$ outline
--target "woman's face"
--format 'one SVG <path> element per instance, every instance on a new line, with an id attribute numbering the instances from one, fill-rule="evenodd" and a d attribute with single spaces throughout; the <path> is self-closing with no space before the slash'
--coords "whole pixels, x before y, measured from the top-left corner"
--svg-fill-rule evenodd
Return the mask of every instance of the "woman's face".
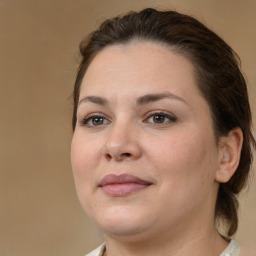
<path id="1" fill-rule="evenodd" d="M 170 232 L 177 233 L 199 223 L 198 227 L 205 224 L 214 223 L 214 208 L 218 186 L 215 180 L 215 175 L 218 168 L 218 149 L 215 140 L 209 106 L 199 92 L 195 81 L 192 64 L 185 58 L 165 46 L 149 42 L 134 42 L 127 45 L 118 45 L 107 47 L 96 56 L 90 65 L 82 82 L 77 117 L 77 125 L 73 136 L 71 156 L 75 182 L 79 199 L 85 211 L 98 225 L 106 235 L 134 239 L 138 237 L 147 237 Z"/>

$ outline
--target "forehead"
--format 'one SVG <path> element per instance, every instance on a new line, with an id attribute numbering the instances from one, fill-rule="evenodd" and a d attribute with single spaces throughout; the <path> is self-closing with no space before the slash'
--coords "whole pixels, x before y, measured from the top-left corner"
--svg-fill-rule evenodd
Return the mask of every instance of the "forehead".
<path id="1" fill-rule="evenodd" d="M 125 90 L 128 85 L 134 89 L 138 90 L 146 85 L 152 88 L 150 90 L 161 89 L 161 86 L 172 86 L 175 91 L 175 87 L 180 88 L 185 84 L 194 87 L 196 83 L 194 77 L 194 69 L 192 63 L 186 58 L 173 49 L 162 44 L 144 41 L 133 41 L 132 43 L 109 46 L 105 48 L 95 56 L 88 68 L 82 82 L 81 92 L 90 90 L 97 91 L 104 90 L 110 83 L 112 88 Z"/>

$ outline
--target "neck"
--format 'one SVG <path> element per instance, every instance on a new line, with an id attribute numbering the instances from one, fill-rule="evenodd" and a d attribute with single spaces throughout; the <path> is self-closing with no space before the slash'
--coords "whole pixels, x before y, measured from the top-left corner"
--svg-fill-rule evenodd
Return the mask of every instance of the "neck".
<path id="1" fill-rule="evenodd" d="M 168 256 L 182 256 L 186 255 L 195 256 L 201 256 L 205 255 L 212 256 L 219 256 L 224 249 L 228 246 L 228 242 L 223 239 L 216 230 L 213 225 L 213 227 L 211 230 L 207 230 L 207 232 L 201 232 L 200 230 L 192 232 L 188 232 L 182 235 L 179 235 L 179 232 L 173 232 L 174 235 L 170 234 L 163 234 L 156 236 L 152 239 L 144 239 L 140 241 L 138 239 L 136 242 L 130 241 L 125 241 L 125 239 L 117 239 L 113 237 L 109 236 L 105 236 L 106 246 L 106 251 L 104 256 L 116 256 L 120 255 L 125 256 L 139 256 L 144 255 L 151 256 L 155 255 Z"/>

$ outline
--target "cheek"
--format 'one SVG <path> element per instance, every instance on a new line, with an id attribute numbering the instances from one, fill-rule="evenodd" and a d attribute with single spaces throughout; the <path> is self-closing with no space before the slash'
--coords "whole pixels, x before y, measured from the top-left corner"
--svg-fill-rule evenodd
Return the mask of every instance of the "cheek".
<path id="1" fill-rule="evenodd" d="M 99 147 L 100 143 L 95 141 L 89 140 L 87 138 L 83 138 L 79 133 L 75 133 L 72 140 L 71 149 L 71 161 L 74 179 L 76 189 L 79 200 L 85 212 L 90 215 L 92 205 L 95 204 L 96 201 L 93 196 L 96 188 L 96 182 L 95 178 L 97 175 L 98 166 L 100 159 L 101 150 Z"/>
<path id="2" fill-rule="evenodd" d="M 162 181 L 167 180 L 175 187 L 202 186 L 205 181 L 210 182 L 209 176 L 211 175 L 214 181 L 214 170 L 217 168 L 214 165 L 217 157 L 214 144 L 211 140 L 204 138 L 197 132 L 185 133 L 181 132 L 171 136 L 165 136 L 165 140 L 148 140 L 148 145 L 144 147 L 152 150 L 148 154 L 151 162 L 159 171 L 159 175 Z"/>
<path id="3" fill-rule="evenodd" d="M 164 206 L 169 204 L 173 213 L 179 215 L 181 210 L 192 213 L 203 206 L 203 205 L 211 202 L 214 188 L 214 175 L 216 167 L 216 161 L 213 160 L 217 157 L 216 156 L 213 145 L 208 140 L 209 144 L 205 143 L 205 140 L 199 136 L 193 137 L 189 136 L 185 136 L 181 140 L 177 136 L 172 139 L 168 140 L 162 145 L 161 150 L 155 151 L 157 155 L 154 165 L 158 167 L 160 180 L 162 184 L 161 189 L 161 193 Z"/>
<path id="4" fill-rule="evenodd" d="M 99 147 L 96 146 L 100 144 L 97 142 L 83 139 L 83 137 L 78 134 L 74 134 L 72 141 L 71 148 L 71 162 L 76 188 L 79 192 L 81 186 L 84 190 L 90 186 L 85 186 L 85 182 L 87 184 L 92 184 L 95 182 L 94 179 L 96 169 L 99 162 L 100 154 L 101 151 Z"/>

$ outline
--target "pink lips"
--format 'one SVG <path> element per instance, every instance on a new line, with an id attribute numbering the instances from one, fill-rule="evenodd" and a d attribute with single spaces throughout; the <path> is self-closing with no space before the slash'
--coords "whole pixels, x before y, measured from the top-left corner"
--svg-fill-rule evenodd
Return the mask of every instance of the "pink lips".
<path id="1" fill-rule="evenodd" d="M 125 196 L 132 193 L 146 188 L 152 184 L 135 176 L 128 174 L 124 174 L 120 175 L 110 174 L 111 175 L 106 175 L 101 181 L 99 185 L 105 193 L 109 195 L 118 197 Z"/>

